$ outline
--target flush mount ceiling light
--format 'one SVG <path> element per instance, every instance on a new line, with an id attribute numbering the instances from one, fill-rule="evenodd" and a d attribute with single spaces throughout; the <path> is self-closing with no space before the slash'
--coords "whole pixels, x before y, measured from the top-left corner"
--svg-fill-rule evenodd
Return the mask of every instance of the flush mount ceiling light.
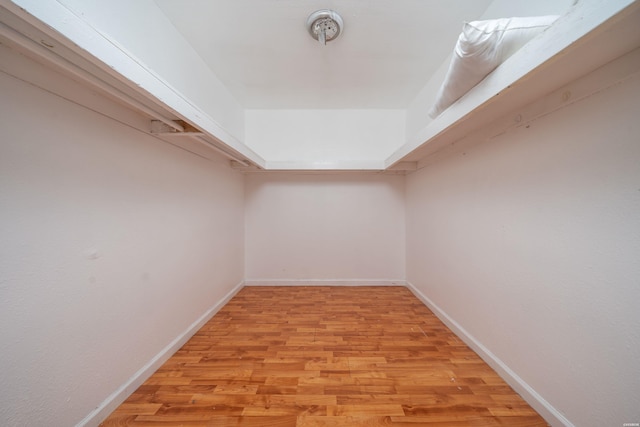
<path id="1" fill-rule="evenodd" d="M 328 42 L 336 39 L 339 35 L 343 26 L 343 21 L 340 15 L 335 11 L 326 9 L 322 9 L 314 12 L 308 17 L 306 25 L 310 35 L 324 45 Z"/>

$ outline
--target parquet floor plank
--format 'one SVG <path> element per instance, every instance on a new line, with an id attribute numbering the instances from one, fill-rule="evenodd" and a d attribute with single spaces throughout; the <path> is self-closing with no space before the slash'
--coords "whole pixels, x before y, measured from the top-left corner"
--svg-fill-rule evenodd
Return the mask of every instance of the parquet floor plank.
<path id="1" fill-rule="evenodd" d="M 245 287 L 230 301 L 154 374 L 103 422 L 102 426 L 163 426 L 358 427 L 397 426 L 542 427 L 548 424 L 486 364 L 427 309 L 408 289 L 401 287 Z"/>

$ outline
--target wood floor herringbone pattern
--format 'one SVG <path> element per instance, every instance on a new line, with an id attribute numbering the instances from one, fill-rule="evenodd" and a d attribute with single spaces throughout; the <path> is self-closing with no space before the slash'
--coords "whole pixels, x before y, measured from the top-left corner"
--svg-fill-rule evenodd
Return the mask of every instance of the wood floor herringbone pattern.
<path id="1" fill-rule="evenodd" d="M 104 422 L 104 426 L 291 426 L 319 427 L 402 426 L 485 426 L 534 427 L 547 426 L 546 422 L 509 387 L 499 376 L 430 312 L 406 287 L 245 287 Z"/>

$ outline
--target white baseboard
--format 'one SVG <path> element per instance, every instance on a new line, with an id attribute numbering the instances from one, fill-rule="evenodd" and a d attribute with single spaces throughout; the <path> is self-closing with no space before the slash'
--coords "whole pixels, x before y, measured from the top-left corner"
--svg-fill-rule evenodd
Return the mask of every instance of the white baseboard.
<path id="1" fill-rule="evenodd" d="M 295 280 L 291 279 L 271 279 L 242 281 L 162 350 L 126 382 L 106 399 L 93 411 L 77 424 L 77 427 L 90 427 L 97 426 L 111 413 L 185 343 L 232 298 L 241 289 L 245 286 L 405 286 L 409 289 L 448 327 L 471 348 L 489 365 L 528 403 L 549 423 L 554 427 L 576 427 L 503 362 L 430 299 L 423 294 L 411 283 L 404 280 L 386 280 L 346 279 L 342 280 L 326 279 Z"/>
<path id="2" fill-rule="evenodd" d="M 115 391 L 96 408 L 78 423 L 76 427 L 92 427 L 97 426 L 105 419 L 159 368 L 167 360 L 179 349 L 208 321 L 238 292 L 244 287 L 244 282 L 240 282 L 219 301 L 186 329 L 139 370 L 125 383 Z"/>
<path id="3" fill-rule="evenodd" d="M 501 360 L 453 319 L 430 299 L 419 291 L 412 283 L 406 281 L 406 286 L 448 327 L 486 362 L 490 366 L 534 409 L 553 427 L 575 427 L 562 413 L 555 408 L 548 402 L 512 370 Z"/>
<path id="4" fill-rule="evenodd" d="M 244 282 L 245 286 L 406 286 L 406 281 L 402 279 L 395 280 L 391 279 L 386 279 L 382 280 L 378 279 L 251 279 Z"/>

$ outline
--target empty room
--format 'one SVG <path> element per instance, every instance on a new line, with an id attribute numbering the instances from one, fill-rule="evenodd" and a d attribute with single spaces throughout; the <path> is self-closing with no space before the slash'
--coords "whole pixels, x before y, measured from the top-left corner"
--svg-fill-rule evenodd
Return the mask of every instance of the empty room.
<path id="1" fill-rule="evenodd" d="M 0 426 L 456 426 L 563 427 L 640 426 L 640 1 L 623 0 L 0 0 L 0 364 Z"/>

